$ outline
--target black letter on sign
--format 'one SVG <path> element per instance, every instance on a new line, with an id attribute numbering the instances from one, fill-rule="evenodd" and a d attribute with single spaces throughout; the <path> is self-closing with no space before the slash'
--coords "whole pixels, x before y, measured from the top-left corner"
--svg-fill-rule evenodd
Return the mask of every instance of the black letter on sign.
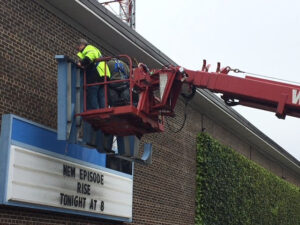
<path id="1" fill-rule="evenodd" d="M 97 202 L 97 200 L 95 200 L 91 199 L 89 209 L 94 210 L 96 210 Z"/>
<path id="2" fill-rule="evenodd" d="M 62 205 L 63 204 L 63 200 L 64 194 L 62 193 L 60 193 L 60 197 L 61 195 L 60 200 L 60 204 Z"/>
<path id="3" fill-rule="evenodd" d="M 101 201 L 100 210 L 103 211 L 104 211 L 104 201 Z"/>
<path id="4" fill-rule="evenodd" d="M 82 191 L 81 184 L 80 182 L 79 182 L 77 182 L 77 193 L 82 193 L 82 192 L 81 189 Z"/>

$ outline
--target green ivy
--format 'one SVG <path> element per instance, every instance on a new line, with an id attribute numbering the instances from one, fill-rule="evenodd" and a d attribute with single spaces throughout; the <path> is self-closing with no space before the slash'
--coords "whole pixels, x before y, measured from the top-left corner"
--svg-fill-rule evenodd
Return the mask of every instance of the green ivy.
<path id="1" fill-rule="evenodd" d="M 196 203 L 196 212 L 195 225 L 281 225 L 300 225 L 300 192 L 299 188 L 285 181 L 266 170 L 230 148 L 220 144 L 206 133 L 200 133 L 197 138 L 197 171 L 196 180 L 197 184 Z"/>

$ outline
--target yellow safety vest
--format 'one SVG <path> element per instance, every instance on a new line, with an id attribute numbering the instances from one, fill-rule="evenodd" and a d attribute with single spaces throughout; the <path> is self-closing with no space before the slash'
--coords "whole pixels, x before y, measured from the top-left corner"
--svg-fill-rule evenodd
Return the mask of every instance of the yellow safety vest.
<path id="1" fill-rule="evenodd" d="M 83 50 L 82 52 L 78 52 L 77 55 L 82 61 L 85 57 L 88 57 L 93 63 L 94 61 L 94 60 L 101 57 L 102 55 L 100 51 L 100 50 L 95 47 L 91 45 L 87 45 Z M 105 73 L 107 77 L 110 77 L 110 71 L 108 67 L 106 62 L 105 61 L 101 61 L 96 63 L 97 67 L 96 67 L 98 72 L 100 76 L 101 77 L 105 76 Z"/>

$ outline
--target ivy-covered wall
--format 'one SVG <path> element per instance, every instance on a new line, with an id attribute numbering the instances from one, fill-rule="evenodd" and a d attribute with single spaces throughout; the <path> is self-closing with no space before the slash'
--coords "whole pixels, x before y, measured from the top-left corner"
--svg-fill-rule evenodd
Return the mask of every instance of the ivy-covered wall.
<path id="1" fill-rule="evenodd" d="M 205 133 L 200 133 L 197 138 L 197 175 L 196 180 L 197 184 L 196 205 L 196 213 L 195 224 L 200 225 L 245 225 L 249 224 L 262 225 L 300 225 L 300 189 L 276 176 L 228 147 L 222 145 Z"/>

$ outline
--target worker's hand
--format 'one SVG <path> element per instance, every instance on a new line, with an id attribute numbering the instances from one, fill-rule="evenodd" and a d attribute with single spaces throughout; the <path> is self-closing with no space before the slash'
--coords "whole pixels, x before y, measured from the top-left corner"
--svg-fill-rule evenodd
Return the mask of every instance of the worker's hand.
<path id="1" fill-rule="evenodd" d="M 81 61 L 77 62 L 77 66 L 81 68 L 82 68 L 81 62 L 79 62 Z"/>
<path id="2" fill-rule="evenodd" d="M 148 65 L 143 64 L 145 63 L 140 63 L 139 62 L 138 67 L 143 69 L 145 73 L 146 72 L 149 72 L 149 70 L 147 66 Z"/>

